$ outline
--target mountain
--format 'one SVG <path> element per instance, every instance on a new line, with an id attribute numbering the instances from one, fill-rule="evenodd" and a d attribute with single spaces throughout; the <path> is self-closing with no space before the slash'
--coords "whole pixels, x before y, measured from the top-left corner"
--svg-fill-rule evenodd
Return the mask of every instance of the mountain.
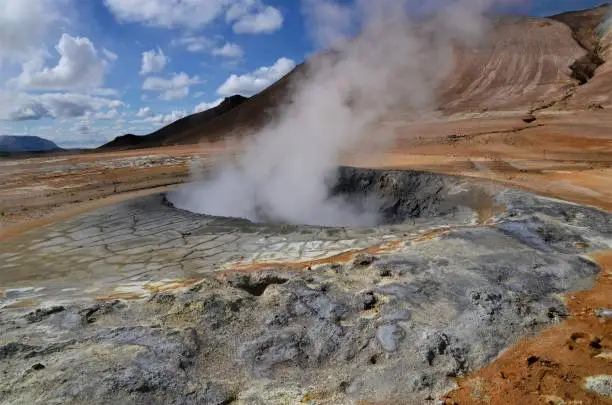
<path id="1" fill-rule="evenodd" d="M 206 126 L 210 126 L 211 122 L 246 102 L 248 98 L 238 95 L 226 98 L 221 104 L 213 108 L 191 115 L 178 120 L 146 136 L 139 136 L 131 134 L 127 134 L 116 138 L 112 141 L 102 146 L 102 148 L 124 149 L 152 147 L 180 143 L 182 138 L 197 138 L 199 129 Z"/>
<path id="2" fill-rule="evenodd" d="M 470 116 L 481 113 L 532 113 L 547 109 L 564 109 L 581 110 L 612 105 L 612 60 L 608 56 L 608 44 L 612 42 L 612 34 L 607 34 L 600 29 L 610 9 L 609 3 L 595 8 L 565 13 L 545 18 L 510 16 L 495 17 L 486 43 L 475 49 L 455 49 L 455 67 L 437 90 L 439 113 L 448 116 Z M 217 140 L 226 136 L 246 134 L 256 130 L 273 118 L 277 108 L 285 103 L 293 84 L 298 80 L 307 79 L 309 65 L 306 61 L 271 87 L 248 99 L 238 96 L 231 97 L 213 109 L 186 117 L 147 136 L 124 135 L 100 148 L 135 148 L 194 143 Z M 395 112 L 401 113 L 401 104 Z"/>
<path id="3" fill-rule="evenodd" d="M 215 141 L 232 134 L 240 134 L 246 131 L 255 130 L 263 125 L 273 117 L 275 109 L 282 104 L 290 90 L 292 82 L 305 73 L 305 65 L 301 65 L 274 84 L 253 97 L 249 98 L 238 95 L 227 98 L 217 107 L 185 117 L 157 131 L 145 136 L 138 136 L 130 134 L 121 136 L 102 146 L 98 149 L 123 149 L 153 147 L 181 144 L 191 144 L 203 141 Z"/>
<path id="4" fill-rule="evenodd" d="M 22 136 L 0 135 L 0 153 L 8 154 L 31 153 L 39 152 L 58 151 L 62 149 L 53 142 L 43 138 L 35 136 Z"/>

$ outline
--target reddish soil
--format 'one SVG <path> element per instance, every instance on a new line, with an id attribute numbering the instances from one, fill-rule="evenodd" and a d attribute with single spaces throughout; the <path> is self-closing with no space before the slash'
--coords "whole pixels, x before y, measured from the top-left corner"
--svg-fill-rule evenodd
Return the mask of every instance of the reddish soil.
<path id="1" fill-rule="evenodd" d="M 459 381 L 459 389 L 452 392 L 444 398 L 446 405 L 480 404 L 494 405 L 517 404 L 529 405 L 544 404 L 612 404 L 612 397 L 603 397 L 587 391 L 584 387 L 585 377 L 601 375 L 612 375 L 612 318 L 603 318 L 596 316 L 600 308 L 610 308 L 612 285 L 612 250 L 592 255 L 593 260 L 599 263 L 603 269 L 597 284 L 593 290 L 572 294 L 566 300 L 570 315 L 566 322 L 546 330 L 539 335 L 523 339 L 503 354 L 493 363 L 473 375 Z"/>

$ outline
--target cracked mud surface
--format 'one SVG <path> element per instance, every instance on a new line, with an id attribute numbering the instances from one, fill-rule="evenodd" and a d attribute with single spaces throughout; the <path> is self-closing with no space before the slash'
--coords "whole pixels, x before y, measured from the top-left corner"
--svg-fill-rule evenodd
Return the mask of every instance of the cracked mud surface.
<path id="1" fill-rule="evenodd" d="M 454 387 L 455 379 L 481 368 L 521 337 L 565 319 L 571 311 L 560 298 L 566 292 L 591 288 L 601 268 L 585 254 L 611 247 L 612 214 L 490 185 L 452 178 L 450 190 L 471 190 L 489 196 L 485 206 L 463 198 L 447 210 L 435 210 L 438 216 L 408 218 L 403 223 L 372 228 L 339 229 L 252 224 L 244 220 L 213 218 L 177 210 L 163 203 L 162 195 L 138 198 L 24 234 L 0 245 L 0 284 L 4 287 L 0 324 L 0 403 L 268 404 L 303 403 L 330 404 L 353 403 L 432 403 Z"/>

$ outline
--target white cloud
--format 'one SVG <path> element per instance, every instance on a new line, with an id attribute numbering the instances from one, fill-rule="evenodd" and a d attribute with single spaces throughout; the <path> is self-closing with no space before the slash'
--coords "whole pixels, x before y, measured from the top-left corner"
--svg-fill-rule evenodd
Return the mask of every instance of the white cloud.
<path id="1" fill-rule="evenodd" d="M 71 126 L 67 127 L 59 126 L 55 126 L 55 134 L 47 136 L 56 142 L 60 146 L 70 148 L 97 147 L 111 140 L 117 136 L 118 127 L 115 122 L 110 123 L 102 121 L 83 120 L 81 121 L 73 122 Z"/>
<path id="2" fill-rule="evenodd" d="M 212 108 L 216 107 L 222 103 L 224 98 L 220 98 L 212 102 L 203 102 L 199 104 L 194 108 L 193 113 L 196 113 L 208 110 Z"/>
<path id="3" fill-rule="evenodd" d="M 163 100 L 176 100 L 181 99 L 189 95 L 190 86 L 195 84 L 202 83 L 198 76 L 191 77 L 183 72 L 178 74 L 173 74 L 170 78 L 154 77 L 156 76 L 147 77 L 143 83 L 142 89 L 148 91 L 153 91 L 161 93 L 159 98 Z"/>
<path id="4" fill-rule="evenodd" d="M 120 107 L 125 106 L 125 102 L 124 104 L 121 100 L 110 100 L 108 103 L 108 107 L 111 108 L 118 108 Z"/>
<path id="5" fill-rule="evenodd" d="M 187 35 L 172 41 L 172 45 L 184 47 L 187 51 L 194 53 L 208 53 L 215 56 L 219 56 L 232 59 L 241 59 L 244 55 L 244 51 L 242 47 L 235 43 L 227 42 L 219 44 L 219 43 L 223 38 L 219 36 L 213 39 L 203 36 L 193 36 Z"/>
<path id="6" fill-rule="evenodd" d="M 149 106 L 145 107 L 143 107 L 139 109 L 139 111 L 135 114 L 137 117 L 144 118 L 153 116 L 153 113 Z"/>
<path id="7" fill-rule="evenodd" d="M 44 118 L 64 118 L 83 117 L 92 112 L 98 112 L 107 109 L 116 109 L 125 105 L 122 101 L 80 94 L 70 93 L 48 93 L 35 95 L 31 95 L 21 92 L 14 92 L 0 91 L 0 119 L 5 120 L 17 121 L 36 120 Z"/>
<path id="8" fill-rule="evenodd" d="M 263 4 L 261 0 L 104 0 L 107 7 L 119 21 L 132 22 L 138 22 L 150 25 L 171 28 L 183 27 L 192 30 L 200 29 L 208 25 L 220 17 L 224 15 L 227 22 L 233 23 L 235 32 L 252 34 L 274 32 L 282 26 L 283 20 L 281 12 L 276 8 Z"/>
<path id="9" fill-rule="evenodd" d="M 92 117 L 97 120 L 114 120 L 118 118 L 120 114 L 119 113 L 116 109 L 112 109 L 107 111 L 101 112 L 97 112 L 92 114 Z"/>
<path id="10" fill-rule="evenodd" d="M 177 39 L 173 40 L 172 43 L 174 45 L 180 45 L 185 47 L 188 51 L 193 53 L 204 52 L 208 51 L 214 47 L 215 41 L 204 36 L 195 36 L 187 35 Z"/>
<path id="11" fill-rule="evenodd" d="M 5 60 L 24 62 L 43 53 L 41 46 L 45 39 L 48 31 L 57 26 L 64 20 L 63 16 L 65 9 L 70 9 L 68 0 L 1 0 L 0 5 L 0 61 Z"/>
<path id="12" fill-rule="evenodd" d="M 232 95 L 239 94 L 246 96 L 251 96 L 263 90 L 273 84 L 292 70 L 296 65 L 293 60 L 285 58 L 279 58 L 275 64 L 269 67 L 261 67 L 251 73 L 240 76 L 233 74 L 218 88 L 217 93 L 221 96 L 227 97 Z"/>
<path id="13" fill-rule="evenodd" d="M 56 48 L 60 58 L 56 66 L 52 67 L 42 67 L 32 61 L 23 65 L 23 73 L 13 81 L 18 87 L 26 89 L 63 90 L 70 89 L 100 88 L 103 84 L 105 71 L 105 62 L 99 58 L 95 47 L 89 39 L 84 37 L 74 37 L 63 33 Z"/>
<path id="14" fill-rule="evenodd" d="M 277 31 L 282 27 L 284 19 L 281 12 L 276 8 L 271 6 L 267 6 L 252 13 L 248 13 L 240 17 L 234 22 L 233 27 L 234 32 L 240 34 L 269 34 Z"/>
<path id="15" fill-rule="evenodd" d="M 160 114 L 149 117 L 144 120 L 154 124 L 160 124 L 164 125 L 169 124 L 179 119 L 184 118 L 187 114 L 186 110 L 175 110 L 168 114 Z"/>
<path id="16" fill-rule="evenodd" d="M 118 97 L 120 96 L 120 92 L 118 90 L 109 88 L 96 88 L 98 89 L 93 89 L 87 93 L 94 95 L 106 97 Z"/>
<path id="17" fill-rule="evenodd" d="M 154 49 L 142 53 L 142 61 L 140 74 L 142 75 L 151 73 L 155 73 L 163 71 L 168 61 L 168 59 L 160 48 L 158 48 L 157 53 Z"/>
<path id="18" fill-rule="evenodd" d="M 202 28 L 217 18 L 223 11 L 227 0 L 209 0 L 205 1 L 199 0 L 104 0 L 105 4 L 118 20 L 129 22 L 139 22 L 151 25 L 171 28 L 172 27 L 184 27 L 193 29 Z"/>
<path id="19" fill-rule="evenodd" d="M 170 123 L 187 116 L 187 115 L 186 111 L 182 110 L 177 110 L 179 111 L 174 110 L 176 111 L 173 111 L 169 114 L 164 115 L 163 123 Z"/>
<path id="20" fill-rule="evenodd" d="M 221 47 L 214 48 L 211 53 L 216 56 L 222 56 L 228 58 L 234 58 L 241 59 L 244 55 L 244 50 L 238 44 L 232 43 L 227 42 Z"/>

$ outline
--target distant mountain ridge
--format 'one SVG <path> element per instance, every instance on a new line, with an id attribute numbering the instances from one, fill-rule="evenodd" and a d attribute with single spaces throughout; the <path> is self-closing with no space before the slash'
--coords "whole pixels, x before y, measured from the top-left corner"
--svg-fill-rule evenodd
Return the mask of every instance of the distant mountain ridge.
<path id="1" fill-rule="evenodd" d="M 23 136 L 7 135 L 0 135 L 0 153 L 7 153 L 11 154 L 16 153 L 28 153 L 39 152 L 58 151 L 62 149 L 53 142 L 44 138 L 36 136 L 31 136 L 27 135 Z"/>

